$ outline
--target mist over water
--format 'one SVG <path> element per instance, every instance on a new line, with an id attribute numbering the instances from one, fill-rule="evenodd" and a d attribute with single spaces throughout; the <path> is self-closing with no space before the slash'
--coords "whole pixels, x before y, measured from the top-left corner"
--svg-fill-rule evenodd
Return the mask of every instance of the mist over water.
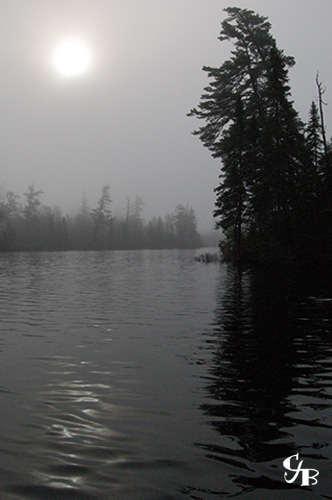
<path id="1" fill-rule="evenodd" d="M 42 0 L 31 0 L 27 3 L 2 1 L 0 68 L 2 73 L 0 183 L 4 191 L 12 191 L 23 197 L 30 184 L 44 191 L 43 204 L 53 207 L 59 205 L 66 216 L 77 210 L 85 191 L 91 208 L 97 202 L 101 186 L 110 183 L 114 210 L 125 211 L 127 197 L 141 196 L 145 203 L 144 218 L 163 216 L 179 203 L 189 203 L 196 210 L 200 229 L 209 230 L 213 225 L 212 214 L 215 198 L 213 190 L 217 185 L 220 166 L 190 133 L 200 124 L 185 115 L 195 106 L 208 81 L 201 67 L 206 66 L 217 67 L 230 56 L 230 47 L 217 39 L 228 2 L 192 0 L 178 2 L 145 0 L 120 2 L 83 0 L 79 2 L 60 0 L 51 5 Z M 285 53 L 294 56 L 297 63 L 291 75 L 291 86 L 296 107 L 306 122 L 311 101 L 316 96 L 315 77 L 317 69 L 329 93 L 330 69 L 328 49 L 331 45 L 331 4 L 327 2 L 314 3 L 310 0 L 286 2 L 268 3 L 261 0 L 238 0 L 236 4 L 268 17 L 273 27 L 273 33 Z M 62 42 L 73 37 L 87 45 L 91 53 L 91 68 L 78 78 L 66 79 L 54 69 L 54 52 Z M 328 131 L 331 126 L 328 110 L 326 117 Z"/>
<path id="2" fill-rule="evenodd" d="M 195 261 L 200 243 L 217 245 L 212 235 L 199 239 L 212 228 L 221 155 L 212 158 L 191 132 L 200 125 L 187 116 L 209 84 L 202 66 L 217 68 L 231 56 L 230 45 L 217 39 L 228 2 L 129 0 L 121 3 L 107 0 L 0 2 L 3 14 L 0 19 L 1 118 L 0 197 L 0 500 L 213 500 L 223 498 L 283 500 L 331 499 L 332 417 L 332 280 L 328 269 L 237 269 L 225 263 Z M 317 94 L 315 72 L 329 95 L 332 2 L 276 1 L 238 0 L 237 4 L 268 17 L 281 49 L 297 61 L 290 74 L 291 97 L 303 123 L 307 123 L 310 104 Z M 76 79 L 65 78 L 54 69 L 54 50 L 67 38 L 80 38 L 91 54 L 91 66 Z M 298 453 L 303 467 L 294 483 L 286 483 L 284 461 Z M 301 486 L 302 470 L 319 471 L 318 485 Z M 317 240 L 314 230 L 302 247 L 306 249 Z M 326 133 L 329 138 L 330 112 L 326 112 Z M 322 240 L 329 231 L 317 231 Z"/>
<path id="3" fill-rule="evenodd" d="M 193 250 L 38 253 L 1 254 L 0 262 L 1 419 L 0 448 L 1 489 L 4 500 L 39 499 L 140 499 L 225 498 L 237 495 L 241 498 L 304 499 L 318 493 L 324 498 L 329 498 L 331 446 L 331 299 L 328 279 L 277 272 L 266 275 L 249 270 L 239 274 L 229 265 L 195 263 Z M 306 488 L 284 482 L 283 460 L 298 452 L 306 466 L 320 471 L 318 486 Z"/>

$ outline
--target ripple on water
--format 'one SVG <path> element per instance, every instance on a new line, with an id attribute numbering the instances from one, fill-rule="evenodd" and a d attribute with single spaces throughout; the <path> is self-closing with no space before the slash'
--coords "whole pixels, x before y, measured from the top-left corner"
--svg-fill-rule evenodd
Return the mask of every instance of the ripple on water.
<path id="1" fill-rule="evenodd" d="M 321 470 L 319 493 L 329 499 L 331 448 L 332 326 L 331 287 L 276 272 L 268 277 L 263 271 L 245 270 L 242 274 L 227 266 L 202 266 L 193 262 L 193 254 L 186 252 L 88 252 L 79 253 L 0 256 L 1 276 L 0 289 L 1 427 L 0 442 L 2 500 L 60 499 L 129 500 L 211 499 L 237 496 L 249 499 L 266 498 L 270 500 L 311 498 L 312 492 L 284 485 L 282 462 L 286 457 L 298 452 L 309 466 Z"/>

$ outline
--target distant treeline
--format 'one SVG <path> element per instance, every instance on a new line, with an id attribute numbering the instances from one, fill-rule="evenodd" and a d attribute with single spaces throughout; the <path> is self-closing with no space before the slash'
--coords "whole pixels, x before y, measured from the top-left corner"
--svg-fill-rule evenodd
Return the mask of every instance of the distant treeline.
<path id="1" fill-rule="evenodd" d="M 295 63 L 293 58 L 285 55 L 278 47 L 270 31 L 271 26 L 267 19 L 249 10 L 236 7 L 225 8 L 227 17 L 221 24 L 219 40 L 230 42 L 233 46 L 230 58 L 219 67 L 203 67 L 209 78 L 209 82 L 197 108 L 189 113 L 205 122 L 195 133 L 214 156 L 221 161 L 220 181 L 215 189 L 216 197 L 215 209 L 216 225 L 224 231 L 225 238 L 220 245 L 226 257 L 239 263 L 245 261 L 266 264 L 277 263 L 332 263 L 332 141 L 327 139 L 324 112 L 324 87 L 316 75 L 317 99 L 311 103 L 308 122 L 303 123 L 293 105 L 289 83 L 288 71 Z"/>
<path id="2" fill-rule="evenodd" d="M 64 215 L 59 207 L 52 208 L 48 206 L 42 205 L 41 199 L 43 192 L 30 185 L 24 194 L 25 200 L 21 204 L 19 200 L 19 196 L 8 190 L 0 199 L 0 251 L 26 251 L 134 249 L 195 248 L 200 246 L 201 240 L 197 228 L 196 214 L 191 206 L 177 205 L 173 213 L 167 215 L 163 218 L 155 217 L 147 223 L 142 219 L 143 202 L 138 196 L 132 204 L 128 198 L 125 215 L 121 216 L 113 216 L 111 209 L 110 185 L 102 186 L 101 195 L 95 208 L 90 209 L 85 195 L 79 210 L 72 216 Z"/>

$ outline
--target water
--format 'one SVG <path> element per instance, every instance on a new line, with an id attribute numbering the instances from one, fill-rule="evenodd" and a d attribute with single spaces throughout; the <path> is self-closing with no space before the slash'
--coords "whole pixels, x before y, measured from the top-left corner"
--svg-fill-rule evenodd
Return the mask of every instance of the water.
<path id="1" fill-rule="evenodd" d="M 332 476 L 331 418 L 332 376 L 332 290 L 327 274 L 247 271 L 240 274 L 226 264 L 203 264 L 194 261 L 195 250 L 173 251 L 30 253 L 0 255 L 0 489 L 2 500 L 48 499 L 65 500 L 162 500 L 238 498 L 251 499 L 289 499 L 332 498 L 330 487 Z M 318 485 L 301 486 L 301 471 L 295 483 L 285 483 L 283 461 L 297 452 L 304 468 L 319 470 Z"/>

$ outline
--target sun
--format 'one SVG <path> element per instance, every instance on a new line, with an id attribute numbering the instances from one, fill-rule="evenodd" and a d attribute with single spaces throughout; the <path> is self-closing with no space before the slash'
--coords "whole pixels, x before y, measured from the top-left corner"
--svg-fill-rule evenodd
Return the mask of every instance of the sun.
<path id="1" fill-rule="evenodd" d="M 61 42 L 56 48 L 54 56 L 54 61 L 55 67 L 60 74 L 70 77 L 79 75 L 87 71 L 90 64 L 91 55 L 88 46 L 82 41 L 78 39 L 68 39 Z"/>

